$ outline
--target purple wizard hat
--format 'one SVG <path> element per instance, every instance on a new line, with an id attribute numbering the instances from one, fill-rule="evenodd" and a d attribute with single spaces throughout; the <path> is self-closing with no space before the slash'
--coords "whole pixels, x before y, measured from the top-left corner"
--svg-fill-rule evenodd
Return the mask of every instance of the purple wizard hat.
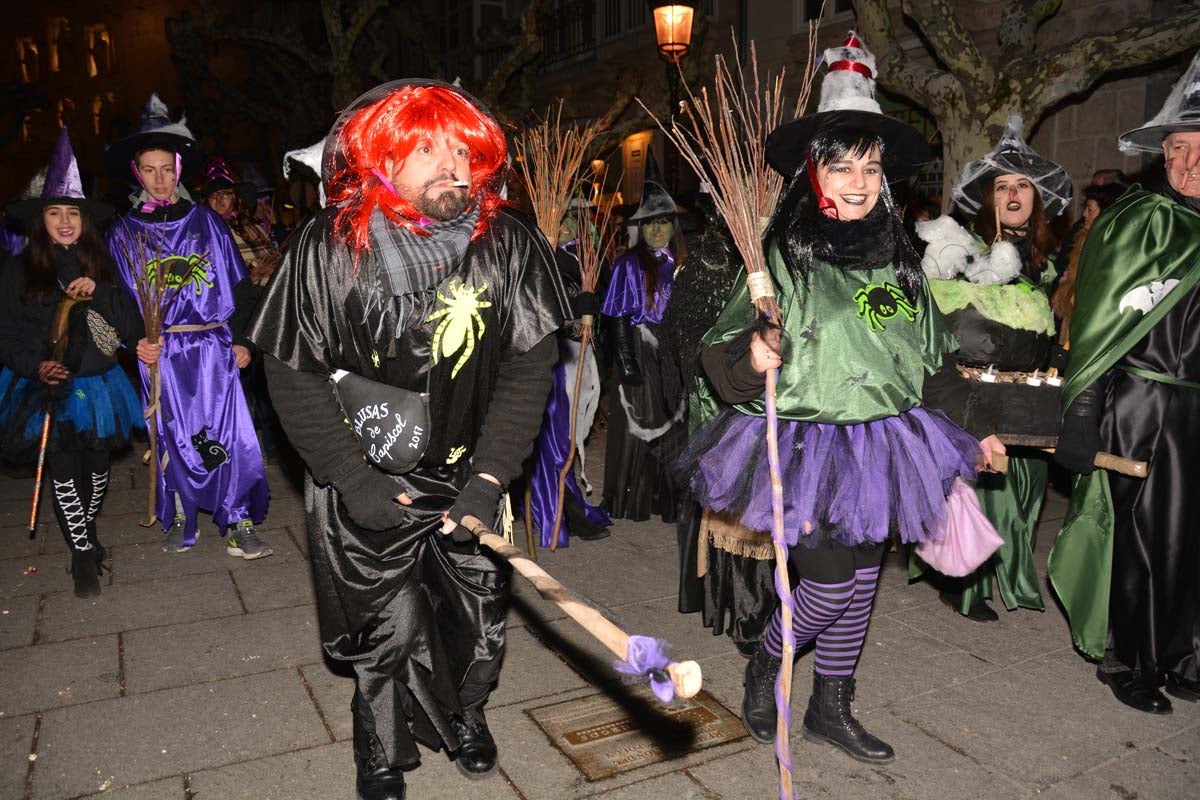
<path id="1" fill-rule="evenodd" d="M 181 164 L 178 179 L 180 183 L 199 172 L 202 166 L 202 155 L 194 136 L 187 126 L 186 115 L 176 122 L 171 121 L 168 108 L 156 93 L 152 93 L 143 111 L 138 131 L 108 147 L 105 154 L 106 169 L 113 178 L 132 183 L 135 179 L 131 165 L 137 153 L 147 150 L 162 150 L 178 154 Z"/>
<path id="2" fill-rule="evenodd" d="M 40 196 L 22 199 L 7 206 L 7 214 L 27 222 L 48 205 L 71 205 L 79 207 L 97 221 L 107 219 L 113 212 L 112 206 L 106 203 L 90 200 L 85 197 L 76 158 L 71 145 L 68 129 L 64 125 L 61 129 L 47 168 L 44 182 Z"/>

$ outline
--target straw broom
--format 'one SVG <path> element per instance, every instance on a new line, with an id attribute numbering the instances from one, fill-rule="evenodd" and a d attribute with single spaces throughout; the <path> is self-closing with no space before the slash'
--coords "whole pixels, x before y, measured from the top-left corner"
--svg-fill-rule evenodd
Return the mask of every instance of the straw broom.
<path id="1" fill-rule="evenodd" d="M 587 152 L 598 132 L 595 124 L 582 127 L 562 127 L 562 105 L 561 101 L 552 119 L 549 112 L 541 124 L 525 130 L 516 137 L 517 164 L 531 201 L 538 227 L 553 247 L 557 241 L 559 226 L 581 181 L 579 177 Z M 567 460 L 558 477 L 558 490 L 555 517 L 550 539 L 550 550 L 556 551 L 562 518 L 566 478 L 573 463 L 575 449 L 576 415 L 581 387 L 582 369 L 578 369 L 571 404 L 570 442 Z M 581 218 L 579 253 L 583 291 L 594 291 L 598 277 L 600 261 L 608 251 L 597 254 L 598 243 L 590 242 L 592 263 L 590 276 L 584 253 L 588 227 Z M 593 322 L 591 315 L 586 315 L 581 322 L 580 367 L 585 359 L 590 342 Z M 530 526 L 528 494 L 527 488 L 526 525 Z M 530 552 L 536 552 L 531 540 Z"/>
<path id="2" fill-rule="evenodd" d="M 145 237 L 135 232 L 132 236 L 132 249 L 126 241 L 124 254 L 134 273 L 137 292 L 147 341 L 152 345 L 159 344 L 163 329 L 163 322 L 170 305 L 177 295 L 177 291 L 169 286 L 167 276 L 163 275 L 163 240 L 159 240 L 152 252 L 148 233 Z M 149 473 L 147 518 L 140 525 L 148 528 L 157 521 L 157 489 L 161 468 L 157 448 L 157 425 L 161 396 L 161 379 L 160 366 L 157 362 L 147 366 L 149 378 L 149 391 L 144 415 L 149 441 Z M 207 258 L 207 251 L 200 256 L 201 262 Z"/>
<path id="3" fill-rule="evenodd" d="M 758 312 L 774 326 L 782 325 L 762 246 L 762 237 L 782 194 L 784 178 L 767 165 L 765 137 L 783 121 L 783 73 L 767 79 L 765 88 L 760 84 L 755 46 L 751 41 L 749 69 L 732 73 L 723 56 L 716 55 L 713 91 L 702 89 L 698 98 L 688 89 L 685 103 L 686 127 L 671 120 L 667 126 L 642 104 L 694 171 L 710 180 L 712 200 L 744 262 L 751 297 Z M 794 798 L 789 740 L 791 682 L 795 648 L 792 620 L 794 609 L 789 579 L 778 444 L 777 371 L 773 369 L 766 373 L 765 412 L 773 513 L 772 536 L 776 567 L 775 583 L 782 609 L 783 659 L 776 687 L 777 726 L 776 754 L 780 772 L 780 798 L 787 800 Z M 806 105 L 812 89 L 815 29 L 810 23 L 809 49 L 804 81 L 793 113 L 798 115 Z"/>
<path id="4" fill-rule="evenodd" d="M 599 212 L 595 221 L 596 231 L 594 235 L 589 229 L 590 222 L 583 208 L 577 209 L 579 235 L 577 252 L 580 264 L 582 292 L 595 292 L 601 267 L 611 256 L 615 248 L 615 231 L 611 223 L 611 204 L 608 209 Z M 580 332 L 580 353 L 571 402 L 571 413 L 568 455 L 558 477 L 558 488 L 556 510 L 551 539 L 551 551 L 556 550 L 563 515 L 566 478 L 572 468 L 576 450 L 578 407 L 586 356 L 592 342 L 594 321 L 592 315 L 588 314 L 581 317 Z"/>

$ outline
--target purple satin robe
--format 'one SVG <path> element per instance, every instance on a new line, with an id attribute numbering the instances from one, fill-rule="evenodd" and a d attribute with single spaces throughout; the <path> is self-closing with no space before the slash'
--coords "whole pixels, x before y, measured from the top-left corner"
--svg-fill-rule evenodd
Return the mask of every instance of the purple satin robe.
<path id="1" fill-rule="evenodd" d="M 674 277 L 674 260 L 667 248 L 663 248 L 655 254 L 666 259 L 658 267 L 658 280 L 655 293 L 655 304 L 647 310 L 645 280 L 636 250 L 628 251 L 615 261 L 608 289 L 602 308 L 602 314 L 611 317 L 628 317 L 632 326 L 648 322 L 655 324 L 660 323 L 668 304 L 672 292 Z"/>
<path id="2" fill-rule="evenodd" d="M 164 333 L 160 359 L 161 395 L 157 429 L 160 463 L 167 464 L 159 485 L 158 514 L 166 531 L 175 517 L 175 497 L 177 492 L 187 520 L 185 541 L 194 541 L 199 510 L 210 511 L 222 535 L 229 526 L 246 518 L 261 524 L 267 513 L 269 494 L 260 448 L 239 380 L 228 324 L 208 330 Z M 237 247 L 224 222 L 208 208 L 199 204 L 178 221 L 150 223 L 129 215 L 111 225 L 107 240 L 123 286 L 138 302 L 137 277 L 147 266 L 129 262 L 141 259 L 135 236 L 144 240 L 147 260 L 161 260 L 180 282 L 164 316 L 164 331 L 174 325 L 201 325 L 228 321 L 234 312 L 234 289 L 248 274 Z M 149 397 L 149 378 L 147 368 L 139 362 L 143 397 Z"/>

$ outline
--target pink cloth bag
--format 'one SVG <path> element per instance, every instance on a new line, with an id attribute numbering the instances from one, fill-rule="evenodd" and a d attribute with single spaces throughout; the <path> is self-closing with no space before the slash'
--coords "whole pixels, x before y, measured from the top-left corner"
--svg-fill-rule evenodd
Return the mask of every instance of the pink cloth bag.
<path id="1" fill-rule="evenodd" d="M 917 545 L 916 554 L 928 565 L 942 574 L 953 577 L 963 577 L 970 574 L 990 558 L 997 549 L 1003 545 L 1003 541 L 982 511 L 976 494 L 970 486 L 960 478 L 956 478 L 947 501 L 947 510 L 945 521 L 935 536 Z"/>

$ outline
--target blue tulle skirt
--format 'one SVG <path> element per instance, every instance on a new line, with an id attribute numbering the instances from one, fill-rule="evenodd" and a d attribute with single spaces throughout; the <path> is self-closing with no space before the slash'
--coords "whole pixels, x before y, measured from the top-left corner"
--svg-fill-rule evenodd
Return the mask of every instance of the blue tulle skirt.
<path id="1" fill-rule="evenodd" d="M 11 463 L 26 463 L 36 459 L 46 412 L 52 413 L 48 449 L 52 451 L 117 450 L 129 445 L 133 431 L 145 429 L 140 397 L 119 365 L 101 374 L 70 378 L 65 386 L 55 387 L 52 394 L 41 381 L 18 376 L 6 367 L 0 369 L 0 457 Z"/>

